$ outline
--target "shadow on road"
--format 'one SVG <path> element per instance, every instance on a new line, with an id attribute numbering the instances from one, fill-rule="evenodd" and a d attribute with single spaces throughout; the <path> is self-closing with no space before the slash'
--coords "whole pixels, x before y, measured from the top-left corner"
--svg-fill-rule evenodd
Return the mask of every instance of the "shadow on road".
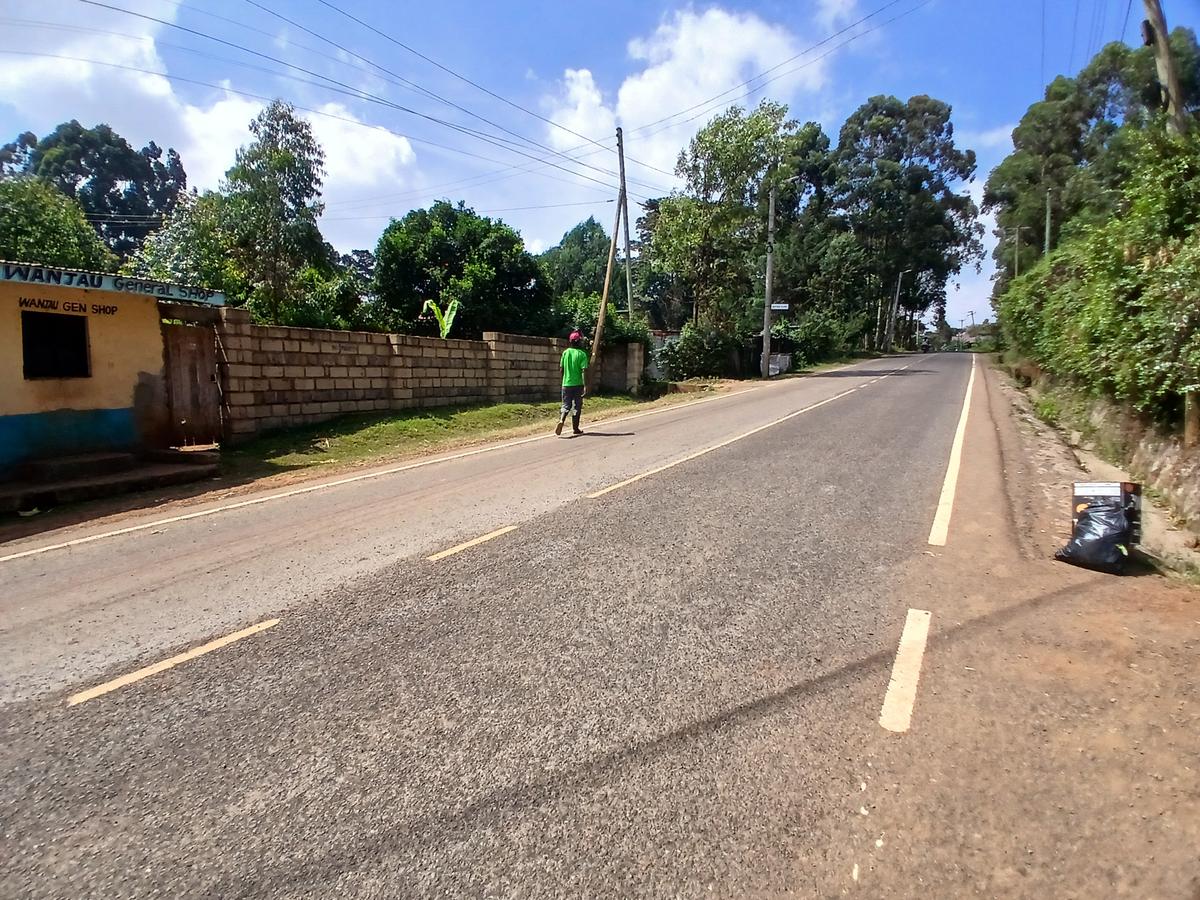
<path id="1" fill-rule="evenodd" d="M 779 691 L 756 698 L 641 743 L 623 747 L 581 763 L 576 768 L 553 777 L 505 786 L 488 792 L 464 805 L 397 823 L 393 829 L 361 838 L 351 837 L 342 844 L 334 843 L 284 874 L 264 875 L 254 887 L 274 890 L 325 881 L 378 862 L 413 835 L 420 835 L 424 846 L 460 842 L 484 820 L 506 819 L 511 815 L 555 801 L 572 792 L 596 790 L 623 769 L 672 752 L 724 730 L 750 725 L 774 714 L 798 700 L 853 681 L 872 671 L 886 671 L 896 655 L 890 647 Z M 1101 576 L 1039 594 L 940 631 L 928 640 L 931 648 L 994 630 L 999 625 L 1072 594 L 1102 585 L 1111 576 Z M 233 896 L 232 885 L 226 885 L 216 896 Z"/>
<path id="2" fill-rule="evenodd" d="M 579 435 L 575 435 L 575 437 L 618 437 L 635 436 L 637 432 L 601 432 L 588 430 Z"/>

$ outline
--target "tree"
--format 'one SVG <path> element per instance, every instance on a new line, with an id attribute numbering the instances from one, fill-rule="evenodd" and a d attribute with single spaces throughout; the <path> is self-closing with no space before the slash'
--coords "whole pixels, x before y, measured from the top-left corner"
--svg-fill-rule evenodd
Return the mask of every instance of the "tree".
<path id="1" fill-rule="evenodd" d="M 319 201 L 324 171 L 324 153 L 314 137 L 311 126 L 297 115 L 291 104 L 276 99 L 249 124 L 255 140 L 237 152 L 235 165 L 226 173 L 225 189 L 229 206 L 229 224 L 234 250 L 240 269 L 246 273 L 251 287 L 250 307 L 263 319 L 277 322 L 297 289 L 296 277 L 308 266 L 322 267 L 326 255 L 317 220 L 324 207 Z"/>
<path id="2" fill-rule="evenodd" d="M 688 283 L 677 275 L 661 260 L 655 262 L 655 235 L 662 198 L 648 200 L 643 203 L 644 215 L 636 220 L 637 239 L 634 247 L 642 264 L 635 269 L 636 294 L 641 300 L 651 325 L 661 330 L 676 331 L 692 318 L 694 310 L 693 296 Z"/>
<path id="3" fill-rule="evenodd" d="M 761 298 L 755 308 L 765 215 L 760 215 L 764 183 L 771 165 L 781 158 L 797 124 L 787 119 L 787 107 L 765 100 L 749 114 L 736 105 L 703 127 L 680 155 L 675 171 L 685 182 L 684 190 L 658 202 L 648 261 L 658 272 L 670 272 L 685 282 L 698 307 L 697 314 L 704 325 L 731 337 L 751 334 L 761 313 Z"/>
<path id="4" fill-rule="evenodd" d="M 131 254 L 170 211 L 186 188 L 186 175 L 178 153 L 170 148 L 166 153 L 153 141 L 138 152 L 106 123 L 85 129 L 76 119 L 59 125 L 52 133 L 38 140 L 28 131 L 0 149 L 0 170 L 6 175 L 23 174 L 37 177 L 79 202 L 95 229 L 112 251 L 123 257 Z"/>
<path id="5" fill-rule="evenodd" d="M 224 196 L 210 191 L 203 194 L 185 193 L 160 228 L 149 236 L 138 251 L 123 266 L 127 273 L 178 283 L 201 286 L 224 292 L 233 305 L 241 305 L 247 298 L 249 286 L 247 276 L 234 257 L 230 220 L 229 202 Z"/>
<path id="6" fill-rule="evenodd" d="M 1030 106 L 1013 133 L 1014 150 L 989 175 L 983 198 L 984 211 L 995 212 L 1000 240 L 994 254 L 998 267 L 997 293 L 1003 292 L 1019 261 L 1020 270 L 1029 270 L 1043 252 L 1047 191 L 1051 207 L 1051 250 L 1062 240 L 1107 222 L 1116 212 L 1120 190 L 1130 176 L 1136 138 L 1159 111 L 1159 87 L 1152 49 L 1115 42 L 1107 45 L 1074 77 L 1057 76 L 1047 87 L 1043 99 Z M 1177 28 L 1169 37 L 1181 76 L 1183 109 L 1193 116 L 1200 110 L 1200 47 L 1191 29 Z"/>
<path id="7" fill-rule="evenodd" d="M 421 315 L 427 300 L 444 309 L 458 301 L 455 324 L 460 335 L 475 337 L 492 330 L 516 333 L 546 333 L 554 327 L 551 292 L 536 258 L 527 251 L 519 235 L 508 225 L 480 216 L 462 203 L 438 202 L 428 209 L 415 210 L 387 225 L 376 250 L 375 290 L 390 327 L 400 331 L 435 334 L 433 318 Z"/>
<path id="8" fill-rule="evenodd" d="M 88 223 L 79 204 L 38 180 L 27 177 L 0 180 L 0 259 L 31 262 L 96 271 L 111 271 L 115 266 L 115 259 Z"/>
<path id="9" fill-rule="evenodd" d="M 877 299 L 885 301 L 895 285 L 901 284 L 901 311 L 907 311 L 910 324 L 932 306 L 944 304 L 946 281 L 982 255 L 982 228 L 977 221 L 978 210 L 967 192 L 958 193 L 960 186 L 975 177 L 975 153 L 955 146 L 950 105 L 922 94 L 904 102 L 889 96 L 872 97 L 851 115 L 841 129 L 837 150 L 838 179 L 834 204 L 857 240 L 870 250 L 874 262 Z"/>
<path id="10" fill-rule="evenodd" d="M 556 298 L 572 295 L 583 296 L 602 293 L 610 246 L 610 238 L 594 217 L 590 217 L 566 232 L 558 245 L 544 252 L 540 258 L 550 288 Z"/>

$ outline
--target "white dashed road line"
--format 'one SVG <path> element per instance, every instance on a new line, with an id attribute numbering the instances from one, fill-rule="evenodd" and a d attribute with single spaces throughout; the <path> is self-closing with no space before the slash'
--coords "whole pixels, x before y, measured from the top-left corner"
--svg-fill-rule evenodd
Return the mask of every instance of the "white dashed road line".
<path id="1" fill-rule="evenodd" d="M 890 731 L 902 733 L 909 729 L 916 698 L 920 672 L 930 624 L 931 612 L 909 608 L 894 664 L 891 677 L 885 696 L 879 720 L 881 726 Z"/>

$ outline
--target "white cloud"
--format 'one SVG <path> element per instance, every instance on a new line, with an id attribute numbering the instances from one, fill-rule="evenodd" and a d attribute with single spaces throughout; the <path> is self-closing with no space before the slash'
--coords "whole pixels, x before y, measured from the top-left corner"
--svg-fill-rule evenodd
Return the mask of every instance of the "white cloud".
<path id="1" fill-rule="evenodd" d="M 190 101 L 181 96 L 168 78 L 94 63 L 12 55 L 0 69 L 0 100 L 28 130 L 44 135 L 61 122 L 74 118 L 88 126 L 105 121 L 137 148 L 150 141 L 179 150 L 191 186 L 204 190 L 218 187 L 226 170 L 233 164 L 236 149 L 250 140 L 249 123 L 262 110 L 263 102 L 228 91 L 213 91 L 202 99 Z M 333 201 L 359 200 L 410 186 L 415 178 L 416 156 L 409 140 L 380 127 L 363 127 L 358 116 L 341 103 L 329 103 L 316 108 L 325 116 L 303 113 L 326 152 L 325 200 Z M 62 0 L 47 0 L 47 18 L 78 28 L 66 31 L 16 27 L 3 30 L 0 47 L 17 50 L 33 42 L 44 47 L 46 35 L 53 35 L 54 53 L 154 71 L 168 71 L 155 43 L 162 25 L 133 17 L 115 19 L 110 12 Z M 328 225 L 326 236 L 339 247 L 373 246 L 379 234 L 379 221 L 342 221 Z M 128 8 L 162 18 L 172 15 L 175 8 L 143 0 L 125 3 Z"/>
<path id="2" fill-rule="evenodd" d="M 1002 149 L 1006 152 L 1012 148 L 1012 133 L 1016 126 L 1015 123 L 1006 123 L 991 129 L 981 130 L 965 130 L 956 135 L 956 143 L 960 146 L 978 151 Z"/>
<path id="3" fill-rule="evenodd" d="M 814 18 L 824 31 L 833 31 L 849 23 L 858 17 L 858 5 L 857 0 L 818 0 L 817 4 L 818 8 Z"/>
<path id="4" fill-rule="evenodd" d="M 673 171 L 678 152 L 707 120 L 730 104 L 750 101 L 746 88 L 729 89 L 801 52 L 801 46 L 795 35 L 782 26 L 770 24 L 755 15 L 710 8 L 701 13 L 689 8 L 666 17 L 650 35 L 631 40 L 627 47 L 630 58 L 642 67 L 622 81 L 614 98 L 605 98 L 589 69 L 567 69 L 557 94 L 548 100 L 550 117 L 598 140 L 608 141 L 617 122 L 626 127 L 628 155 L 664 170 Z M 822 61 L 788 73 L 769 85 L 770 96 L 788 99 L 800 91 L 817 92 L 827 84 L 827 65 Z M 631 166 L 631 177 L 662 186 L 670 180 L 666 175 L 635 166 Z M 557 129 L 549 129 L 546 136 L 559 150 L 578 145 L 579 140 Z M 643 130 L 638 128 L 690 107 L 698 107 L 679 117 Z M 724 95 L 717 101 L 707 102 L 716 95 Z"/>

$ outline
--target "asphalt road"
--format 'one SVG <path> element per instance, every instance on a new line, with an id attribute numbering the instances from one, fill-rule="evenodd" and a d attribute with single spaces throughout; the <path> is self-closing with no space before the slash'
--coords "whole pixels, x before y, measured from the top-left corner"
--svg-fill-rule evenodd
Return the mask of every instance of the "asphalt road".
<path id="1" fill-rule="evenodd" d="M 923 567 L 972 359 L 953 354 L 874 362 L 602 427 L 591 438 L 534 441 L 172 523 L 132 518 L 139 530 L 110 536 L 86 526 L 0 547 L 0 556 L 36 552 L 0 563 L 0 772 L 1 897 L 838 897 L 867 875 L 878 779 L 915 745 L 936 756 L 937 741 L 883 731 L 877 722 L 909 607 L 944 611 L 946 602 Z M 67 706 L 68 695 L 268 617 L 279 625 L 79 705 Z M 871 896 L 929 896 L 918 862 L 924 852 L 913 835 L 902 880 Z M 950 544 L 990 539 L 978 515 L 952 520 Z M 505 526 L 514 530 L 434 562 L 425 557 Z M 586 496 L 644 473 L 653 473 L 594 499 Z M 999 479 L 1000 464 L 988 457 L 985 478 Z M 37 552 L 85 536 L 87 543 Z M 999 553 L 997 571 L 1017 561 Z"/>

